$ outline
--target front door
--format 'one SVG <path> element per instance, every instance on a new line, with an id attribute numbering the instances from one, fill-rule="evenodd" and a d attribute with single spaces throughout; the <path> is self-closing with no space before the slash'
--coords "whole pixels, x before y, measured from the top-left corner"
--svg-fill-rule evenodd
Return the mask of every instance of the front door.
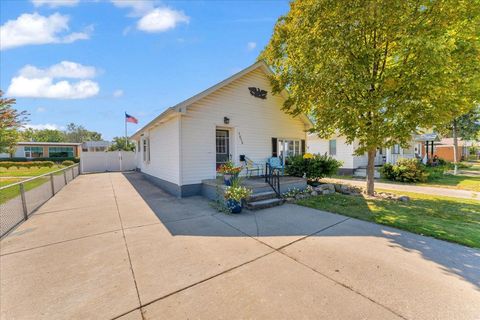
<path id="1" fill-rule="evenodd" d="M 229 139 L 229 132 L 230 131 L 226 130 L 217 129 L 216 132 L 216 167 L 217 169 L 223 164 L 229 161 L 230 160 Z"/>

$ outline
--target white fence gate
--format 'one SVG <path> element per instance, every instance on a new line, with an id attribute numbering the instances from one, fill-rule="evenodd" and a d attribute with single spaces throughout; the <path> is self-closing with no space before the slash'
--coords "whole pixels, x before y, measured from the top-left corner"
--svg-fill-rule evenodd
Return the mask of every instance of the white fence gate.
<path id="1" fill-rule="evenodd" d="M 106 152 L 82 152 L 80 156 L 80 165 L 82 173 L 97 172 L 120 171 L 127 171 L 134 170 L 136 167 L 135 152 L 129 151 L 110 151 Z"/>

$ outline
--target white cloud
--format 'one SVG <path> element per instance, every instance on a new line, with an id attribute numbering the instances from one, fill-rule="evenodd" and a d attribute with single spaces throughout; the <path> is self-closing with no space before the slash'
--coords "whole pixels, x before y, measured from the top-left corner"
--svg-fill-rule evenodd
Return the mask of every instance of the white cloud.
<path id="1" fill-rule="evenodd" d="M 118 98 L 124 95 L 124 94 L 123 90 L 117 89 L 119 90 L 115 90 L 113 93 L 113 96 L 116 98 Z"/>
<path id="2" fill-rule="evenodd" d="M 33 4 L 35 7 L 39 7 L 44 5 L 53 8 L 63 6 L 74 6 L 78 4 L 80 0 L 31 0 Z"/>
<path id="3" fill-rule="evenodd" d="M 151 11 L 154 9 L 154 3 L 153 1 L 143 0 L 111 0 L 112 3 L 117 7 L 122 8 L 126 8 L 131 9 L 130 16 L 134 16 L 137 17 L 142 16 Z"/>
<path id="4" fill-rule="evenodd" d="M 49 16 L 43 16 L 37 13 L 31 14 L 22 14 L 15 20 L 10 20 L 0 27 L 0 48 L 1 50 L 28 45 L 36 45 L 52 43 L 70 43 L 79 40 L 89 39 L 93 26 L 88 26 L 84 32 L 78 32 L 63 34 L 69 30 L 69 17 L 58 13 L 55 13 Z"/>
<path id="5" fill-rule="evenodd" d="M 19 75 L 29 78 L 39 78 L 43 77 L 58 78 L 72 78 L 85 79 L 92 78 L 96 76 L 97 72 L 96 68 L 91 66 L 85 66 L 81 64 L 69 61 L 61 61 L 60 63 L 56 64 L 44 69 L 38 68 L 34 66 L 30 65 L 26 65 L 19 71 Z"/>
<path id="6" fill-rule="evenodd" d="M 7 91 L 7 95 L 14 97 L 45 98 L 60 99 L 82 99 L 91 97 L 97 95 L 100 90 L 98 83 L 91 80 L 83 80 L 75 82 L 71 82 L 66 80 L 54 81 L 54 79 L 61 78 L 86 79 L 93 78 L 96 74 L 96 70 L 94 67 L 86 66 L 73 62 L 65 61 L 60 62 L 60 63 L 44 69 L 29 65 L 22 68 L 17 76 L 12 79 Z"/>
<path id="7" fill-rule="evenodd" d="M 11 83 L 8 89 L 7 94 L 14 97 L 44 98 L 63 99 L 82 99 L 91 97 L 97 95 L 99 91 L 99 87 L 97 83 L 90 80 L 84 80 L 73 83 L 65 80 L 54 82 L 52 78 L 45 77 L 43 78 L 34 78 L 32 79 L 21 76 L 12 79 Z"/>
<path id="8" fill-rule="evenodd" d="M 37 113 L 41 113 L 46 111 L 46 108 L 42 107 L 39 107 L 36 109 Z"/>
<path id="9" fill-rule="evenodd" d="M 247 45 L 247 50 L 250 51 L 254 50 L 257 46 L 256 42 L 248 42 Z"/>
<path id="10" fill-rule="evenodd" d="M 63 127 L 55 124 L 45 123 L 47 124 L 27 124 L 23 126 L 23 130 L 28 129 L 41 130 L 45 129 L 54 130 L 59 130 L 63 129 Z"/>
<path id="11" fill-rule="evenodd" d="M 158 8 L 151 11 L 142 17 L 137 23 L 137 29 L 147 32 L 163 32 L 174 28 L 180 23 L 189 23 L 189 17 L 185 15 L 182 11 L 178 11 L 167 8 Z"/>
<path id="12" fill-rule="evenodd" d="M 143 31 L 152 33 L 157 32 L 163 32 L 174 28 L 181 23 L 189 23 L 190 18 L 181 11 L 180 11 L 165 7 L 155 7 L 155 1 L 125 0 L 110 0 L 114 5 L 120 8 L 127 8 L 131 10 L 128 16 L 141 18 L 137 22 L 137 29 Z M 131 30 L 128 28 L 122 33 L 126 34 Z"/>

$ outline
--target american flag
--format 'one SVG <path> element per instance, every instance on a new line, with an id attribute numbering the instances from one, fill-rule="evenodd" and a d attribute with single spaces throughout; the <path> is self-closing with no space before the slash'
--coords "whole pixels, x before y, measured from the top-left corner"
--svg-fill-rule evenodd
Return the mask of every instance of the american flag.
<path id="1" fill-rule="evenodd" d="M 138 124 L 138 119 L 126 113 L 125 114 L 125 118 L 126 122 L 130 122 L 133 123 Z"/>

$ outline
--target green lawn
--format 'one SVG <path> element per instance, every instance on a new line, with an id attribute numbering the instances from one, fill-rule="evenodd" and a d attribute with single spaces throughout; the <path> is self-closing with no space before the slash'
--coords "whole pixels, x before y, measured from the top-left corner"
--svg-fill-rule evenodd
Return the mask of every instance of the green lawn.
<path id="1" fill-rule="evenodd" d="M 378 182 L 388 183 L 403 184 L 409 184 L 421 186 L 426 186 L 457 189 L 473 191 L 480 192 L 480 175 L 457 175 L 455 176 L 449 173 L 444 174 L 438 173 L 439 168 L 429 168 L 430 176 L 429 181 L 424 183 L 406 183 L 384 179 L 377 179 Z M 475 172 L 480 171 L 480 163 L 476 162 L 465 163 L 469 168 L 462 168 L 466 166 L 463 166 L 460 170 L 473 171 Z M 357 178 L 350 176 L 345 176 L 335 175 L 331 177 L 333 178 L 344 179 L 365 180 L 361 178 Z"/>
<path id="2" fill-rule="evenodd" d="M 474 191 L 480 192 L 480 176 L 477 177 L 471 176 L 456 175 L 456 176 L 449 174 L 445 174 L 441 177 L 426 183 L 419 183 L 416 185 L 424 186 L 428 186 L 449 188 Z M 385 180 L 384 182 L 389 182 L 391 181 Z"/>
<path id="3" fill-rule="evenodd" d="M 401 193 L 409 196 L 411 200 L 407 202 L 377 199 L 368 199 L 337 194 L 314 197 L 298 201 L 298 204 L 351 217 L 394 227 L 416 233 L 473 247 L 480 248 L 480 202 L 476 200 L 470 200 L 413 193 Z M 387 192 L 396 193 L 391 191 Z"/>
<path id="4" fill-rule="evenodd" d="M 8 169 L 4 168 L 0 168 L 0 177 L 31 177 L 40 175 L 54 171 L 55 171 L 65 167 L 64 166 L 58 165 L 54 165 L 53 167 L 49 168 L 43 167 L 39 168 L 33 167 L 35 168 L 18 168 L 18 169 L 14 167 Z"/>
<path id="5" fill-rule="evenodd" d="M 20 189 L 18 185 L 0 190 L 0 203 L 4 203 L 11 199 L 16 197 L 20 195 Z M 33 189 L 50 181 L 50 179 L 48 176 L 44 177 L 43 177 L 32 180 L 25 183 L 24 184 L 25 191 L 28 191 Z M 6 180 L 1 180 L 0 183 L 2 183 Z M 10 184 L 15 182 L 17 181 L 15 181 L 8 183 Z"/>
<path id="6" fill-rule="evenodd" d="M 20 181 L 24 179 L 19 178 L 0 178 L 0 187 L 1 187 Z"/>

